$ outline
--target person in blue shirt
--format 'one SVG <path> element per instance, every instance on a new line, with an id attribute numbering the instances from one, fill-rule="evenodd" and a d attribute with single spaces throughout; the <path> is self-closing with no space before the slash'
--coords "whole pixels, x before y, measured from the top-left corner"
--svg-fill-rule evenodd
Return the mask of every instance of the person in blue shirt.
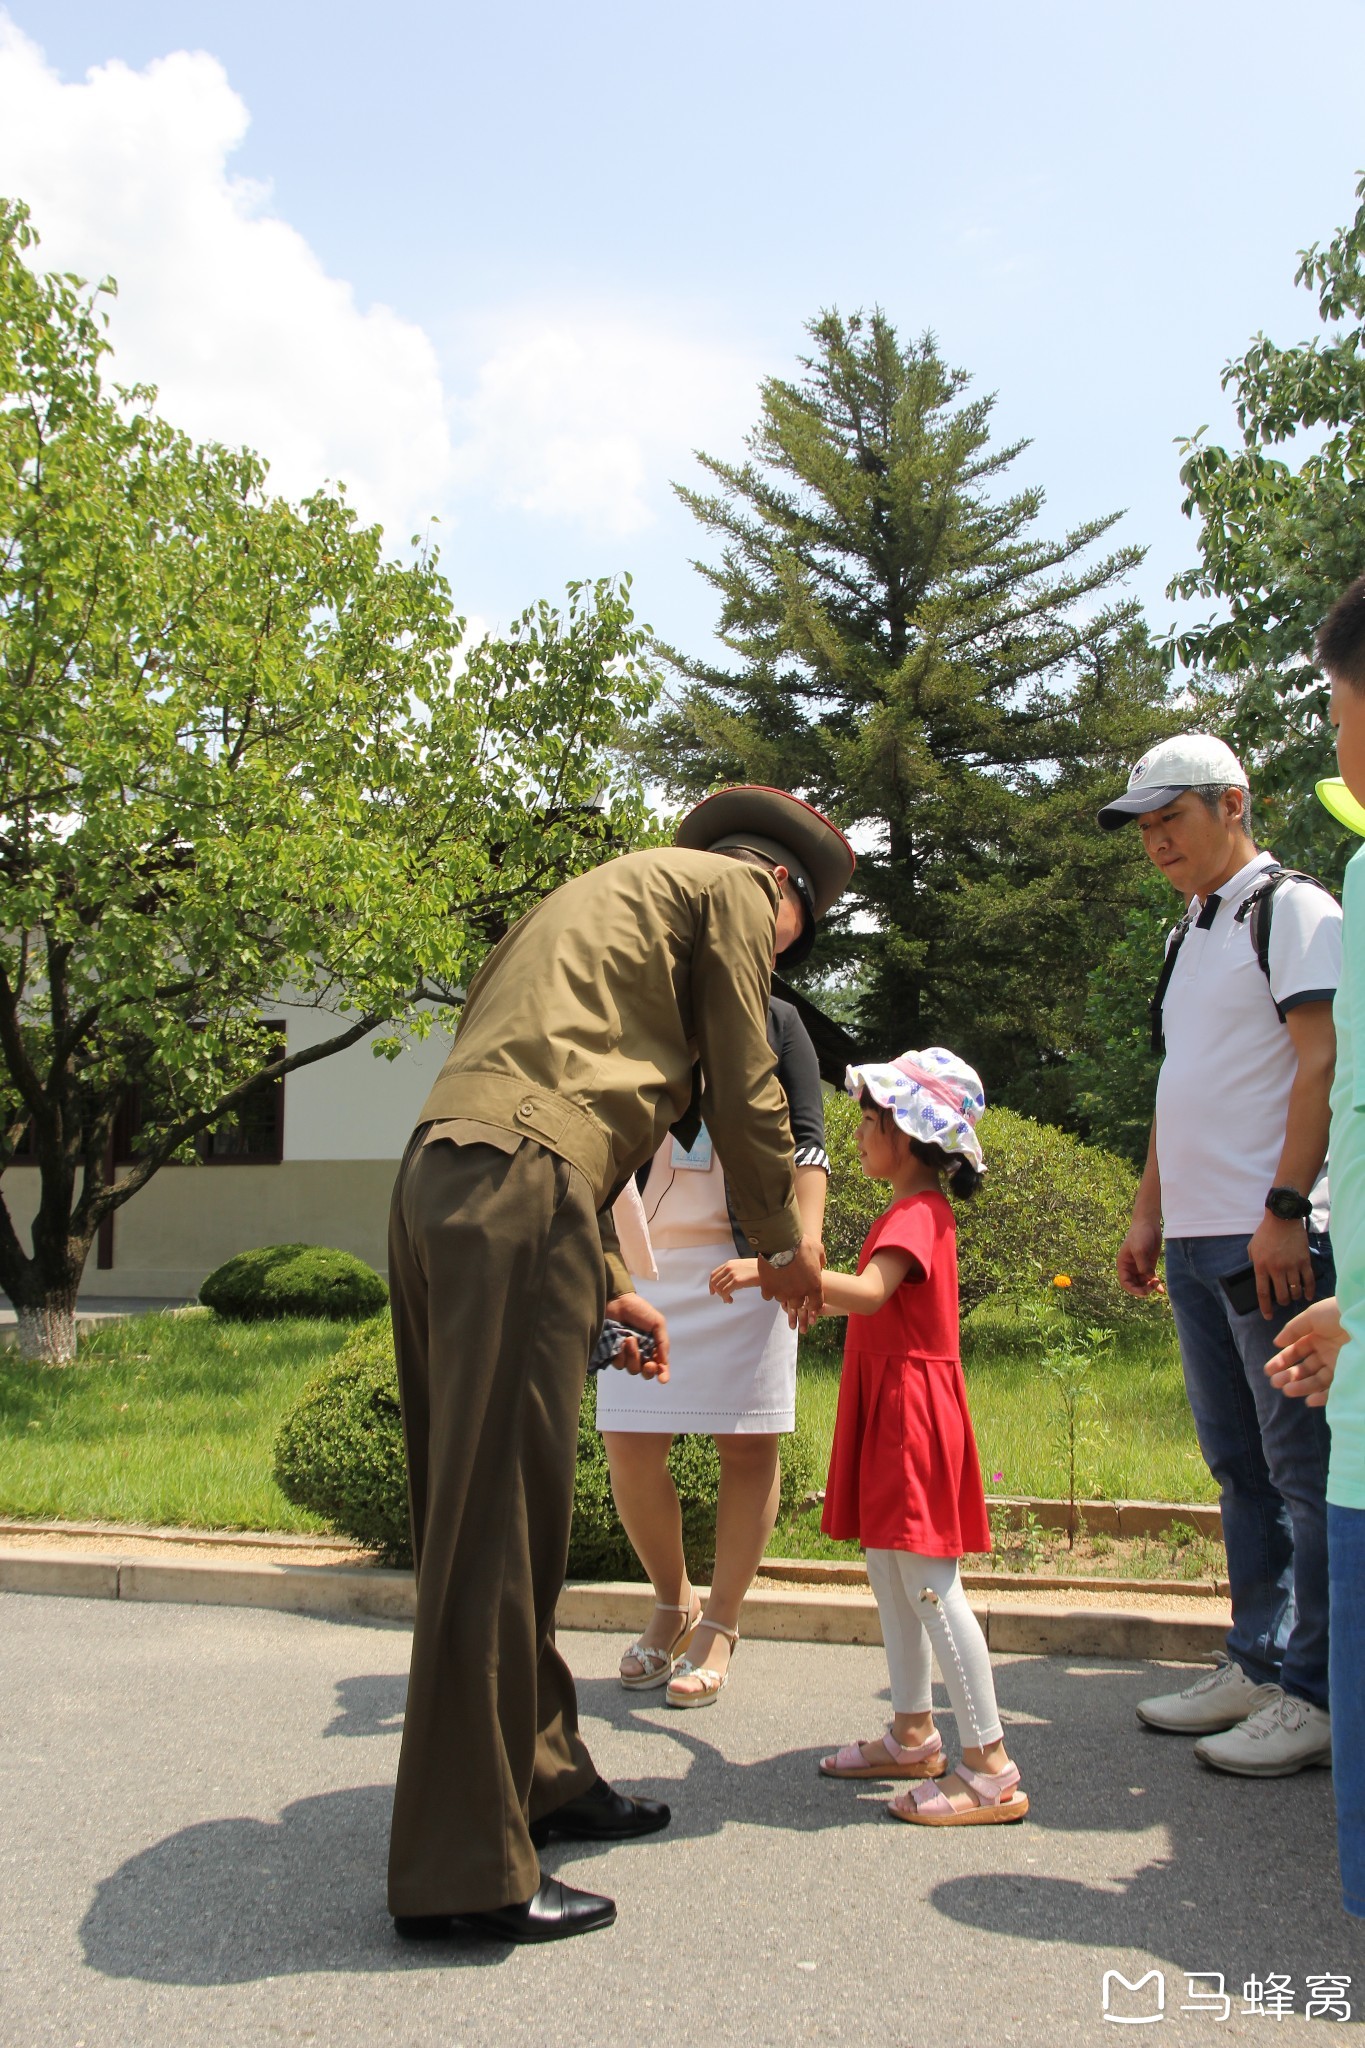
<path id="1" fill-rule="evenodd" d="M 1330 1699 L 1334 1730 L 1334 1772 L 1343 1899 L 1346 1912 L 1365 1919 L 1365 847 L 1348 864 L 1345 881 L 1342 975 L 1334 1007 L 1338 1054 L 1331 1098 L 1330 1146 L 1337 1289 L 1335 1296 L 1314 1302 L 1284 1327 L 1281 1348 L 1265 1368 L 1274 1386 L 1314 1407 L 1326 1407 L 1331 1439 L 1327 1489 L 1330 1605 Z M 1365 835 L 1365 579 L 1362 575 L 1338 600 L 1317 635 L 1318 662 L 1329 679 L 1341 780 L 1319 783 L 1317 791 L 1329 810 L 1358 834 Z"/>

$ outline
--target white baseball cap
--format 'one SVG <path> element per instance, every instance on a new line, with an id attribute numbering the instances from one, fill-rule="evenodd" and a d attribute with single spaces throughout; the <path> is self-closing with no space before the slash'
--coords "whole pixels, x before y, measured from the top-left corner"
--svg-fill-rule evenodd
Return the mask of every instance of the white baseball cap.
<path id="1" fill-rule="evenodd" d="M 1248 778 L 1232 750 L 1223 740 L 1207 734 L 1191 734 L 1171 738 L 1148 750 L 1130 771 L 1126 792 L 1097 813 L 1100 828 L 1114 830 L 1139 815 L 1160 809 L 1192 787 L 1249 788 Z"/>

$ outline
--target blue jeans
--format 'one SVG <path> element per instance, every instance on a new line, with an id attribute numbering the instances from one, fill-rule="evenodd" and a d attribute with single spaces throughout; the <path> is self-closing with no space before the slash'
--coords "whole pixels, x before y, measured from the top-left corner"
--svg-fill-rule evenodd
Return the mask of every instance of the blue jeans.
<path id="1" fill-rule="evenodd" d="M 1331 1679 L 1333 1708 L 1333 1772 L 1344 1907 L 1347 1912 L 1365 1919 L 1365 1510 L 1332 1505 L 1328 1509 L 1331 1592 Z"/>
<path id="2" fill-rule="evenodd" d="M 1279 1683 L 1286 1692 L 1326 1709 L 1328 1702 L 1328 1578 L 1326 1484 L 1330 1437 L 1323 1410 L 1281 1395 L 1264 1375 L 1264 1365 L 1278 1347 L 1278 1332 L 1298 1307 L 1286 1306 L 1267 1322 L 1256 1307 L 1248 1316 L 1235 1314 L 1218 1284 L 1219 1278 L 1247 1264 L 1247 1238 L 1241 1235 L 1167 1240 L 1166 1282 L 1179 1337 L 1185 1383 L 1202 1455 L 1219 1486 L 1233 1618 L 1227 1652 L 1255 1683 Z M 1328 1238 L 1310 1237 L 1319 1298 L 1335 1291 L 1335 1272 Z"/>

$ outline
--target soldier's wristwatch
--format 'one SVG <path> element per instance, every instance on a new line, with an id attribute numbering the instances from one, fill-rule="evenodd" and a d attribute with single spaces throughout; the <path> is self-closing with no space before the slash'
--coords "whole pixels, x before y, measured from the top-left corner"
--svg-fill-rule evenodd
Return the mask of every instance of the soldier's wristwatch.
<path id="1" fill-rule="evenodd" d="M 799 1246 L 795 1246 L 786 1250 L 764 1256 L 768 1264 L 773 1268 L 782 1269 L 789 1265 L 796 1257 Z"/>
<path id="2" fill-rule="evenodd" d="M 1271 1188 L 1265 1199 L 1265 1209 L 1281 1220 L 1307 1220 L 1312 1216 L 1313 1205 L 1311 1199 L 1292 1187 L 1277 1186 Z"/>

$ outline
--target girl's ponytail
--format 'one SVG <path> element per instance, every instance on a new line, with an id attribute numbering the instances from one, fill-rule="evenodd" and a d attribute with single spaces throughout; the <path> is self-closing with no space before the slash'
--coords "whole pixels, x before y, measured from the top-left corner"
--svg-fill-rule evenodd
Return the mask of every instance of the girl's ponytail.
<path id="1" fill-rule="evenodd" d="M 977 1193 L 982 1183 L 983 1173 L 961 1153 L 949 1153 L 939 1145 L 926 1143 L 914 1138 L 908 1138 L 909 1150 L 917 1158 L 937 1171 L 947 1176 L 952 1194 L 957 1199 L 969 1199 Z"/>

